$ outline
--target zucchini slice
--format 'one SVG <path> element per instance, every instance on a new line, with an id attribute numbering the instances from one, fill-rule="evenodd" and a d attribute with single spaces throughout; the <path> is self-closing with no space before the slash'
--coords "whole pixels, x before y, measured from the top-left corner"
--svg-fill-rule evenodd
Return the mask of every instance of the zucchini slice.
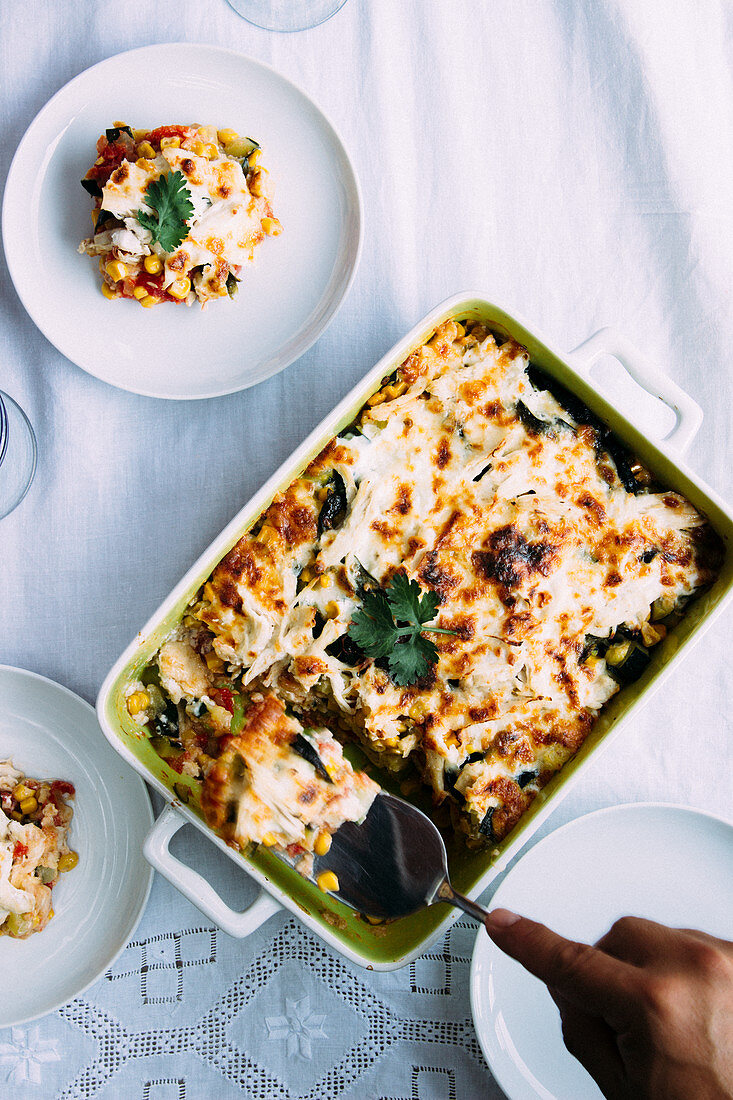
<path id="1" fill-rule="evenodd" d="M 492 820 L 496 807 L 489 807 L 480 824 L 478 829 L 479 833 L 488 838 L 493 840 L 497 839 L 492 826 Z"/>
<path id="2" fill-rule="evenodd" d="M 327 496 L 320 510 L 317 523 L 317 532 L 319 539 L 325 531 L 333 529 L 341 525 L 346 516 L 347 506 L 346 488 L 343 478 L 339 472 L 334 470 L 331 475 Z"/>
<path id="3" fill-rule="evenodd" d="M 297 733 L 291 744 L 292 749 L 305 760 L 312 765 L 318 775 L 328 783 L 332 783 L 333 781 L 314 746 L 307 737 L 300 733 Z"/>
<path id="4" fill-rule="evenodd" d="M 634 682 L 641 676 L 646 669 L 650 661 L 648 650 L 634 639 L 621 636 L 611 644 L 606 652 L 605 657 L 608 672 L 619 684 L 624 685 Z"/>

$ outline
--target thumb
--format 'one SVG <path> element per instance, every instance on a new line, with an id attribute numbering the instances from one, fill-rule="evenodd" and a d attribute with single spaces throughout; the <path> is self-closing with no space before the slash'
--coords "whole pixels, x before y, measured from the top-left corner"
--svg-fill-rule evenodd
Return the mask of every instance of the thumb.
<path id="1" fill-rule="evenodd" d="M 628 1018 L 629 995 L 638 978 L 635 968 L 587 944 L 565 939 L 542 924 L 503 909 L 496 909 L 486 918 L 485 925 L 488 933 L 497 946 L 570 1003 L 587 1012 L 601 1015 L 613 1026 L 621 1027 Z"/>

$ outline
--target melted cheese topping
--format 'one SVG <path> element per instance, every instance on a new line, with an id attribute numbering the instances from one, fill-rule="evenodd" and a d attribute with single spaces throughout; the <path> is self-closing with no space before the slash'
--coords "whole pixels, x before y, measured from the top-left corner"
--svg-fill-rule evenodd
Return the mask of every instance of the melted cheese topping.
<path id="1" fill-rule="evenodd" d="M 347 716 L 367 747 L 383 761 L 413 757 L 440 799 L 450 793 L 466 812 L 465 828 L 496 840 L 508 831 L 537 791 L 581 745 L 601 708 L 620 686 L 602 652 L 588 650 L 592 639 L 609 641 L 623 625 L 627 638 L 644 628 L 647 645 L 665 634 L 649 625 L 650 606 L 661 597 L 679 601 L 712 579 L 709 533 L 704 519 L 678 493 L 649 491 L 648 480 L 627 491 L 615 464 L 625 461 L 598 426 L 578 420 L 546 390 L 529 381 L 527 350 L 510 340 L 502 345 L 478 326 L 468 333 L 451 321 L 403 364 L 394 386 L 362 413 L 358 434 L 335 440 L 267 511 L 262 526 L 243 538 L 215 569 L 196 613 L 212 632 L 215 654 L 243 673 L 244 684 L 263 684 L 297 707 L 323 706 Z M 436 668 L 417 685 L 398 688 L 383 669 L 355 653 L 345 635 L 358 598 L 361 568 L 384 584 L 399 568 L 441 598 L 436 624 L 456 634 L 432 636 L 440 655 Z M 346 498 L 344 520 L 333 530 L 319 528 L 319 515 L 335 471 L 341 478 Z"/>
<path id="2" fill-rule="evenodd" d="M 359 821 L 366 815 L 379 787 L 362 772 L 355 772 L 343 755 L 340 744 L 324 729 L 305 729 L 296 719 L 286 714 L 282 702 L 270 695 L 254 699 L 249 708 L 242 732 L 231 739 L 206 779 L 202 791 L 202 806 L 207 822 L 242 848 L 251 842 L 279 848 L 301 858 L 311 852 L 318 834 L 335 832 L 345 821 Z M 321 770 L 314 767 L 313 759 L 320 760 Z"/>
<path id="3" fill-rule="evenodd" d="M 143 270 L 141 262 L 154 253 L 164 264 L 162 277 L 140 284 L 159 295 L 178 280 L 188 277 L 194 286 L 185 299 L 189 303 L 197 298 L 202 302 L 228 294 L 227 279 L 230 274 L 240 280 L 245 266 L 252 261 L 254 248 L 267 235 L 277 235 L 281 228 L 272 213 L 266 183 L 267 171 L 226 154 L 222 146 L 212 142 L 212 127 L 179 128 L 178 145 L 167 145 L 158 152 L 147 142 L 154 155 L 121 160 L 103 186 L 99 208 L 123 224 L 110 226 L 108 218 L 99 221 L 99 232 L 81 242 L 79 251 L 102 257 L 104 262 L 119 261 L 127 266 L 127 277 L 134 280 Z M 155 213 L 149 201 L 149 186 L 163 175 L 180 172 L 184 178 L 194 210 L 187 223 L 187 235 L 177 248 L 168 254 L 137 219 L 140 212 Z M 139 134 L 136 145 L 123 134 L 127 147 L 137 150 L 147 144 Z M 114 286 L 121 276 L 109 272 L 108 285 Z M 123 287 L 123 296 L 131 297 L 133 284 Z M 105 144 L 102 152 L 117 146 Z M 176 289 L 174 297 L 182 297 Z"/>
<path id="4" fill-rule="evenodd" d="M 4 810 L 15 805 L 11 792 L 24 781 L 24 776 L 7 761 L 0 761 L 0 934 L 7 930 L 6 920 L 12 915 L 29 915 L 22 938 L 32 932 L 41 931 L 52 915 L 50 877 L 39 878 L 36 873 L 40 869 L 55 880 L 60 856 L 68 851 L 66 836 L 73 811 L 66 804 L 59 810 L 52 799 L 43 805 L 39 823 L 32 821 L 24 824 L 9 817 Z M 35 780 L 33 790 L 41 797 Z"/>
<path id="5" fill-rule="evenodd" d="M 183 148 L 165 148 L 156 158 L 135 163 L 123 161 L 103 189 L 102 208 L 126 223 L 126 231 L 117 230 L 114 242 L 121 249 L 143 255 L 150 253 L 151 234 L 136 221 L 136 213 L 141 210 L 152 214 L 152 207 L 145 201 L 149 184 L 168 172 L 180 171 L 185 178 L 194 208 L 187 236 L 176 251 L 167 256 L 165 286 L 198 267 L 215 271 L 224 262 L 227 270 L 240 268 L 251 260 L 254 247 L 263 237 L 262 218 L 266 213 L 267 199 L 251 196 L 241 164 L 233 158 L 222 155 L 210 160 Z"/>

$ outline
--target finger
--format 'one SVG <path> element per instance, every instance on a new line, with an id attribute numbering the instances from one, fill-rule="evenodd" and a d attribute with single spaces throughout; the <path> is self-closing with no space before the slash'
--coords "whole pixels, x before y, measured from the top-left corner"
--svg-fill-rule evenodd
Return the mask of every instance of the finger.
<path id="1" fill-rule="evenodd" d="M 721 939 L 712 935 L 696 929 L 679 929 L 675 931 L 682 932 L 698 940 L 716 947 L 730 958 L 733 958 L 733 942 Z"/>
<path id="2" fill-rule="evenodd" d="M 594 1079 L 608 1100 L 629 1095 L 624 1089 L 625 1069 L 617 1045 L 615 1032 L 603 1019 L 585 1013 L 557 994 L 556 999 L 560 1013 L 563 1040 L 569 1053 L 579 1061 Z"/>
<path id="3" fill-rule="evenodd" d="M 611 1025 L 620 1027 L 629 1020 L 630 994 L 639 978 L 635 968 L 589 945 L 565 939 L 541 924 L 501 909 L 489 914 L 485 922 L 488 933 L 497 946 L 519 962 L 531 973 L 577 1007 L 602 1015 Z"/>
<path id="4" fill-rule="evenodd" d="M 637 967 L 643 967 L 655 962 L 663 964 L 671 958 L 679 959 L 687 954 L 696 957 L 692 949 L 698 942 L 705 942 L 733 956 L 733 944 L 716 938 L 698 930 L 672 928 L 647 919 L 627 916 L 617 920 L 608 932 L 594 946 L 610 955 Z"/>
<path id="5" fill-rule="evenodd" d="M 672 930 L 653 921 L 633 916 L 624 916 L 614 922 L 609 931 L 596 942 L 595 946 L 607 954 L 637 967 L 641 967 L 664 954 L 669 945 L 670 935 Z"/>

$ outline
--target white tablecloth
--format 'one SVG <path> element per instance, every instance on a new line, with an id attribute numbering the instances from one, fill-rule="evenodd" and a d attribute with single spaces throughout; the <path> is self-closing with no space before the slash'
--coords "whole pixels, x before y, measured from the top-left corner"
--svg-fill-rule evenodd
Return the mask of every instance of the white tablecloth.
<path id="1" fill-rule="evenodd" d="M 7 0 L 0 8 L 2 178 L 14 149 L 36 112 L 59 87 L 87 66 L 124 49 L 167 40 L 218 43 L 266 61 L 304 87 L 336 122 L 354 159 L 363 187 L 367 230 L 360 270 L 346 302 L 328 331 L 299 363 L 251 391 L 206 403 L 164 403 L 113 390 L 70 364 L 35 330 L 1 267 L 0 384 L 26 408 L 39 437 L 39 467 L 23 506 L 0 524 L 0 661 L 39 671 L 93 700 L 103 675 L 137 628 L 247 497 L 396 338 L 443 296 L 470 287 L 525 315 L 561 347 L 571 348 L 604 323 L 616 324 L 702 405 L 706 418 L 689 460 L 717 490 L 730 495 L 731 319 L 733 152 L 730 7 L 722 0 L 511 0 L 352 0 L 325 26 L 291 36 L 262 32 L 238 18 L 223 0 Z M 242 944 L 229 940 L 159 879 L 134 941 L 105 979 L 68 1007 L 34 1024 L 0 1032 L 0 1092 L 32 1100 L 54 1096 L 176 1100 L 199 1098 L 468 1098 L 501 1096 L 482 1060 L 470 1022 L 467 966 L 474 932 L 462 921 L 431 956 L 394 975 L 370 975 L 336 959 L 290 917 L 276 917 Z M 728 621 L 714 626 L 680 671 L 555 813 L 545 830 L 601 805 L 647 799 L 674 801 L 730 814 L 733 749 L 727 724 L 731 700 Z M 188 858 L 223 880 L 232 867 L 187 829 Z M 241 901 L 249 888 L 237 875 L 229 890 Z"/>

